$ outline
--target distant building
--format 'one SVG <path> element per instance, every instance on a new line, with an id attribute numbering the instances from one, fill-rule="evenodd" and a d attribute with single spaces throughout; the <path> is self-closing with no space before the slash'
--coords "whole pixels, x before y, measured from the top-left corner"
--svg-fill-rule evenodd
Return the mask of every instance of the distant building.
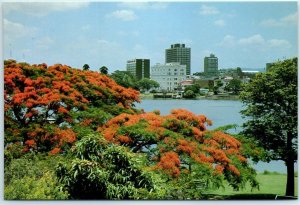
<path id="1" fill-rule="evenodd" d="M 150 59 L 134 59 L 132 60 L 128 60 L 127 63 L 126 69 L 131 73 L 139 80 L 145 78 L 150 78 Z"/>
<path id="2" fill-rule="evenodd" d="M 218 72 L 218 59 L 214 54 L 210 54 L 210 56 L 209 57 L 205 57 L 204 60 L 204 73 L 210 75 L 217 74 Z"/>
<path id="3" fill-rule="evenodd" d="M 185 44 L 173 44 L 170 46 L 172 47 L 165 50 L 165 63 L 169 63 L 178 62 L 181 64 L 179 65 L 186 65 L 186 75 L 191 75 L 191 66 L 190 68 L 191 62 L 191 48 L 189 48 L 185 47 Z"/>
<path id="4" fill-rule="evenodd" d="M 182 65 L 178 62 L 174 63 L 167 63 L 163 65 L 161 64 L 157 64 L 151 67 L 151 79 L 159 83 L 160 85 L 160 90 L 171 91 L 172 91 L 176 90 L 179 85 L 180 82 L 186 79 L 186 65 Z"/>
<path id="5" fill-rule="evenodd" d="M 187 79 L 182 81 L 179 83 L 179 87 L 180 86 L 182 90 L 185 90 L 186 87 L 191 86 L 194 84 L 192 79 Z"/>

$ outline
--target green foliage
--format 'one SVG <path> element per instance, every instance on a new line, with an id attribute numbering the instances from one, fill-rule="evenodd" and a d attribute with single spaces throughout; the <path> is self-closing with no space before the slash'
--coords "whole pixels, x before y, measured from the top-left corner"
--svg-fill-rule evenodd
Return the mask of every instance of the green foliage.
<path id="1" fill-rule="evenodd" d="M 241 100 L 248 106 L 241 113 L 247 118 L 247 122 L 243 124 L 244 129 L 243 133 L 247 138 L 252 138 L 267 150 L 269 159 L 286 161 L 287 169 L 287 174 L 288 174 L 286 190 L 286 195 L 290 196 L 294 196 L 294 163 L 297 159 L 298 123 L 297 114 L 298 110 L 297 99 L 297 57 L 280 62 L 274 63 L 270 72 L 257 74 L 255 78 L 246 86 L 241 94 Z"/>
<path id="2" fill-rule="evenodd" d="M 244 73 L 243 73 L 241 68 L 239 67 L 236 68 L 237 75 L 241 78 L 244 76 Z"/>
<path id="3" fill-rule="evenodd" d="M 4 196 L 6 200 L 29 200 L 36 199 L 43 200 L 66 199 L 68 198 L 68 193 L 62 189 L 62 185 L 58 182 L 54 172 L 54 168 L 58 162 L 65 160 L 61 157 L 57 156 L 47 156 L 36 154 L 31 153 L 26 155 L 21 158 L 12 160 L 8 166 L 6 163 L 4 175 L 5 183 Z"/>
<path id="4" fill-rule="evenodd" d="M 88 64 L 84 64 L 83 66 L 83 70 L 89 70 L 90 66 Z"/>
<path id="5" fill-rule="evenodd" d="M 116 83 L 122 86 L 127 88 L 132 87 L 130 88 L 135 88 L 137 80 L 135 76 L 133 76 L 130 72 L 126 71 L 122 71 L 116 70 L 118 71 L 113 72 L 110 76 Z"/>
<path id="6" fill-rule="evenodd" d="M 183 97 L 186 98 L 195 98 L 196 97 L 196 93 L 195 95 L 194 91 L 190 90 L 188 90 L 184 92 Z"/>
<path id="7" fill-rule="evenodd" d="M 132 199 L 141 197 L 141 192 L 143 194 L 155 191 L 155 184 L 152 177 L 152 174 L 147 171 L 143 170 L 144 160 L 142 156 L 130 152 L 127 148 L 115 145 L 109 143 L 99 135 L 88 135 L 77 142 L 75 147 L 73 150 L 74 159 L 66 163 L 59 164 L 57 167 L 57 175 L 62 183 L 65 185 L 72 199 Z"/>
<path id="8" fill-rule="evenodd" d="M 200 85 L 198 84 L 192 84 L 194 85 L 187 86 L 184 91 L 185 92 L 187 92 L 189 90 L 193 91 L 196 95 L 197 94 L 199 93 Z"/>
<path id="9" fill-rule="evenodd" d="M 101 73 L 105 75 L 109 74 L 108 73 L 108 68 L 104 66 L 103 66 L 99 69 L 100 73 Z"/>
<path id="10" fill-rule="evenodd" d="M 57 183 L 54 173 L 46 172 L 39 178 L 34 177 L 30 176 L 25 176 L 19 179 L 12 179 L 9 185 L 5 187 L 4 196 L 5 200 L 59 200 L 68 199 L 68 193 L 62 190 L 62 187 Z"/>
<path id="11" fill-rule="evenodd" d="M 70 114 L 72 118 L 75 122 L 75 126 L 78 122 L 82 122 L 81 126 L 86 126 L 94 130 L 96 130 L 99 125 L 101 125 L 105 124 L 106 121 L 112 117 L 113 116 L 109 113 L 111 112 L 104 111 L 103 108 L 99 107 L 89 107 L 85 110 L 80 112 L 71 112 Z"/>
<path id="12" fill-rule="evenodd" d="M 261 174 L 266 175 L 278 175 L 281 174 L 275 171 L 273 172 L 267 170 L 263 170 L 265 171 Z"/>
<path id="13" fill-rule="evenodd" d="M 167 198 L 175 200 L 196 200 L 203 199 L 205 194 L 210 192 L 210 190 L 219 189 L 217 188 L 223 187 L 223 182 L 224 180 L 222 175 L 215 175 L 209 167 L 208 165 L 204 164 L 199 164 L 193 163 L 191 170 L 187 169 L 185 171 L 179 179 L 168 182 L 168 187 Z"/>
<path id="14" fill-rule="evenodd" d="M 297 159 L 297 88 L 297 58 L 293 58 L 282 62 L 278 62 L 274 67 L 273 72 L 263 73 L 259 74 L 246 86 L 241 94 L 242 101 L 247 105 L 246 109 L 241 112 L 247 118 L 247 122 L 243 125 L 244 129 L 243 133 L 248 137 L 252 137 L 260 142 L 260 143 L 269 153 L 270 159 L 278 160 L 282 160 L 286 161 L 288 158 Z M 291 146 L 288 145 L 288 139 L 290 140 Z"/>
<path id="15" fill-rule="evenodd" d="M 22 156 L 23 145 L 22 147 L 21 143 L 12 143 L 8 145 L 7 146 L 4 150 L 4 159 L 5 163 L 9 164 L 14 158 L 18 158 Z"/>
<path id="16" fill-rule="evenodd" d="M 242 87 L 242 83 L 241 80 L 237 79 L 231 79 L 233 80 L 229 81 L 230 82 L 226 85 L 225 90 L 230 91 L 232 91 L 234 94 L 238 94 L 240 91 Z"/>
<path id="17" fill-rule="evenodd" d="M 158 88 L 160 86 L 159 83 L 153 80 L 146 78 L 144 78 L 140 80 L 136 83 L 136 87 L 140 90 L 144 90 L 147 91 L 151 89 L 152 88 Z"/>

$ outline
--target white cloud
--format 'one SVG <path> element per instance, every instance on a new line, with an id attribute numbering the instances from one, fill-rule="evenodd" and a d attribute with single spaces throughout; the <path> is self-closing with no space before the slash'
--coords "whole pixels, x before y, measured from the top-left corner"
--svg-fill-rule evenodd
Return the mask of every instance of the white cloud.
<path id="1" fill-rule="evenodd" d="M 219 10 L 217 8 L 209 6 L 203 5 L 202 5 L 200 9 L 200 14 L 203 15 L 214 15 L 219 13 Z"/>
<path id="2" fill-rule="evenodd" d="M 53 3 L 47 2 L 15 2 L 13 3 L 3 3 L 3 8 L 4 14 L 7 14 L 13 12 L 19 12 L 38 17 L 44 16 L 52 12 L 58 12 L 62 11 L 79 9 L 80 8 L 89 6 L 89 2 L 51 2 Z"/>
<path id="3" fill-rule="evenodd" d="M 265 20 L 264 20 L 261 22 L 260 23 L 261 26 L 272 27 L 280 26 L 283 24 L 281 24 L 277 21 L 274 19 L 267 19 Z"/>
<path id="4" fill-rule="evenodd" d="M 297 22 L 297 17 L 298 15 L 296 11 L 295 13 L 291 14 L 280 19 L 280 21 L 284 22 L 282 23 L 292 24 L 296 24 Z"/>
<path id="5" fill-rule="evenodd" d="M 273 48 L 291 48 L 291 44 L 286 40 L 282 39 L 270 39 L 272 40 L 268 40 L 268 42 L 267 42 L 270 47 Z"/>
<path id="6" fill-rule="evenodd" d="M 165 2 L 123 2 L 118 4 L 119 7 L 128 8 L 138 10 L 144 10 L 149 9 L 158 10 L 162 10 L 167 8 L 169 4 Z"/>
<path id="7" fill-rule="evenodd" d="M 133 12 L 135 11 L 129 10 L 117 10 L 111 13 L 106 15 L 107 18 L 114 18 L 124 21 L 131 21 L 137 19 L 137 15 Z"/>
<path id="8" fill-rule="evenodd" d="M 6 19 L 3 20 L 4 32 L 4 38 L 7 40 L 15 40 L 16 38 L 20 38 L 26 36 L 32 36 L 36 33 L 37 29 L 33 27 L 27 27 L 20 23 L 10 21 Z"/>
<path id="9" fill-rule="evenodd" d="M 296 25 L 297 23 L 297 12 L 294 13 L 289 15 L 288 15 L 279 19 L 275 19 L 273 18 L 264 20 L 260 22 L 261 27 L 262 26 L 269 27 L 280 27 L 292 25 Z"/>
<path id="10" fill-rule="evenodd" d="M 236 40 L 234 36 L 230 35 L 226 35 L 218 45 L 220 46 L 227 47 L 232 47 L 236 45 Z"/>
<path id="11" fill-rule="evenodd" d="M 218 45 L 224 47 L 233 47 L 238 48 L 236 47 L 242 48 L 249 49 L 253 48 L 263 50 L 275 48 L 278 49 L 288 49 L 292 47 L 291 43 L 288 41 L 284 39 L 274 39 L 266 40 L 259 34 L 257 34 L 252 36 L 238 39 L 233 36 L 229 35 L 226 35 Z"/>
<path id="12" fill-rule="evenodd" d="M 214 23 L 216 26 L 223 27 L 225 26 L 225 21 L 221 19 L 214 21 Z"/>
<path id="13" fill-rule="evenodd" d="M 263 45 L 265 42 L 264 38 L 259 34 L 257 34 L 252 36 L 251 36 L 247 38 L 243 38 L 238 41 L 239 44 L 242 45 Z"/>

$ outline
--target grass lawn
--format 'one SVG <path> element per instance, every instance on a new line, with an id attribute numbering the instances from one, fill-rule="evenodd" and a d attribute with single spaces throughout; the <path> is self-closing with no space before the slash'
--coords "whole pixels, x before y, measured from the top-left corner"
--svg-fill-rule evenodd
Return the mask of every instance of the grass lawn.
<path id="1" fill-rule="evenodd" d="M 285 195 L 286 179 L 286 175 L 284 174 L 258 174 L 257 176 L 257 180 L 258 180 L 260 184 L 260 190 L 254 189 L 251 192 L 251 188 L 249 184 L 248 183 L 244 190 L 234 191 L 231 187 L 227 185 L 229 184 L 225 184 L 225 189 L 221 188 L 217 190 L 213 191 L 210 192 L 209 195 L 216 195 L 215 199 L 274 199 L 276 195 L 280 195 L 283 196 Z M 295 177 L 295 195 L 298 196 L 298 179 L 299 178 Z"/>

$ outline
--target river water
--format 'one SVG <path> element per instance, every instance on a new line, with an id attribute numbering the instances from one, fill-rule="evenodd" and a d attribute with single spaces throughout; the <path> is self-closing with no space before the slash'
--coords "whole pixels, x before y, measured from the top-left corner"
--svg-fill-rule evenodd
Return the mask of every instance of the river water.
<path id="1" fill-rule="evenodd" d="M 136 104 L 136 108 L 144 109 L 147 112 L 155 110 L 160 110 L 161 115 L 165 115 L 169 114 L 172 109 L 176 109 L 181 108 L 186 109 L 196 114 L 203 114 L 209 119 L 213 121 L 213 125 L 208 128 L 212 129 L 230 124 L 242 125 L 245 120 L 241 117 L 240 111 L 244 108 L 243 104 L 239 101 L 227 100 L 207 100 L 203 99 L 199 100 L 168 99 L 143 99 L 141 103 Z M 264 170 L 280 172 L 281 173 L 286 173 L 286 167 L 283 161 L 272 161 L 269 163 L 260 162 L 253 165 L 255 169 L 259 172 L 263 172 Z M 230 130 L 230 132 L 237 132 L 241 130 L 241 127 L 236 127 L 238 128 L 234 130 Z M 295 166 L 295 170 L 297 170 L 297 163 Z"/>

